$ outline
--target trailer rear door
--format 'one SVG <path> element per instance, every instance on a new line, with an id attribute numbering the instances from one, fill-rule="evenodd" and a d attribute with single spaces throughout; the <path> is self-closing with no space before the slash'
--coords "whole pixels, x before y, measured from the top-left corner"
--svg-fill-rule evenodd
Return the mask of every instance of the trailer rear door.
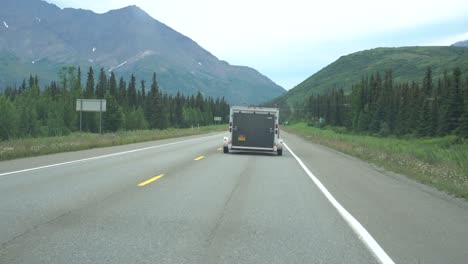
<path id="1" fill-rule="evenodd" d="M 274 136 L 275 116 L 274 114 L 262 112 L 260 113 L 233 113 L 233 126 L 232 145 L 234 146 L 248 147 L 269 148 L 273 148 L 274 144 Z"/>

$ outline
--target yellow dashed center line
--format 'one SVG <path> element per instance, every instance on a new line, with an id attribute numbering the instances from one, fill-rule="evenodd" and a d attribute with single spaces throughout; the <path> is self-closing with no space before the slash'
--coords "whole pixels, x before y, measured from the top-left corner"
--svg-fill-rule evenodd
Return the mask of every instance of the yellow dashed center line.
<path id="1" fill-rule="evenodd" d="M 224 148 L 218 148 L 217 150 L 219 151 L 223 149 Z"/>
<path id="2" fill-rule="evenodd" d="M 159 175 L 154 177 L 142 182 L 137 185 L 140 187 L 142 187 L 159 179 L 163 177 L 164 175 L 165 174 L 161 174 Z"/>
<path id="3" fill-rule="evenodd" d="M 193 160 L 198 161 L 204 158 L 206 156 L 200 156 L 196 158 Z"/>

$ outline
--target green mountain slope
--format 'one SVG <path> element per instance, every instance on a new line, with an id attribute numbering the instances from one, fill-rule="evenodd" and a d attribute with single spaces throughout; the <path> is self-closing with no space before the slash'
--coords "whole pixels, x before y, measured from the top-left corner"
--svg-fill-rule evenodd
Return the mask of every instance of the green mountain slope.
<path id="1" fill-rule="evenodd" d="M 426 68 L 431 65 L 433 72 L 435 82 L 443 73 L 445 69 L 449 71 L 457 66 L 461 67 L 463 73 L 468 69 L 468 47 L 460 47 L 449 46 L 445 47 L 412 47 L 390 48 L 379 48 L 363 51 L 340 57 L 339 59 L 308 78 L 285 94 L 273 100 L 273 103 L 284 105 L 286 102 L 289 106 L 302 101 L 304 98 L 313 94 L 326 92 L 334 88 L 343 88 L 345 92 L 349 92 L 353 84 L 357 84 L 363 76 L 367 76 L 378 71 L 382 72 L 389 69 L 392 69 L 395 82 L 414 81 L 420 82 Z"/>

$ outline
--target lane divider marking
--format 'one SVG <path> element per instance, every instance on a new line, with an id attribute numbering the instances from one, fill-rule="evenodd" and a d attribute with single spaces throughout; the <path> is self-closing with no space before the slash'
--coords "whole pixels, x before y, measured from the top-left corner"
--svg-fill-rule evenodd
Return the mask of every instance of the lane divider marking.
<path id="1" fill-rule="evenodd" d="M 377 242 L 363 226 L 341 205 L 318 179 L 305 165 L 299 157 L 290 149 L 286 143 L 283 144 L 296 160 L 302 168 L 332 205 L 336 208 L 339 213 L 347 223 L 357 235 L 358 237 L 367 247 L 374 255 L 380 263 L 385 264 L 395 264 L 394 262 L 380 246 Z"/>
<path id="2" fill-rule="evenodd" d="M 142 187 L 155 181 L 163 177 L 166 174 L 161 174 L 159 175 L 154 177 L 142 182 L 137 185 L 140 187 Z"/>
<path id="3" fill-rule="evenodd" d="M 54 164 L 42 166 L 26 169 L 8 172 L 4 173 L 0 173 L 0 177 L 15 174 L 43 169 L 56 167 L 66 165 L 95 160 L 118 156 L 121 155 L 148 150 L 163 147 L 173 145 L 185 143 L 193 141 L 197 141 L 213 137 L 218 136 L 225 132 L 215 135 L 198 138 L 169 143 L 165 144 L 148 147 L 126 151 L 109 154 L 93 157 L 76 160 L 65 162 Z"/>
<path id="4" fill-rule="evenodd" d="M 206 157 L 204 156 L 200 156 L 198 157 L 193 160 L 198 161 L 202 159 Z"/>
<path id="5" fill-rule="evenodd" d="M 217 150 L 219 151 L 223 149 L 224 148 L 218 148 Z"/>

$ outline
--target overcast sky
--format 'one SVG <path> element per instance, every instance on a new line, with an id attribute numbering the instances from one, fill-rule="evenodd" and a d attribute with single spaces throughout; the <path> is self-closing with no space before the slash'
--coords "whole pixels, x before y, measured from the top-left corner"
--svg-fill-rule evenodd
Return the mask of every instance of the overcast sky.
<path id="1" fill-rule="evenodd" d="M 102 13 L 130 5 L 137 5 L 154 18 L 190 38 L 219 58 L 233 64 L 253 67 L 286 89 L 292 88 L 311 75 L 343 55 L 362 50 L 378 47 L 393 47 L 415 45 L 449 45 L 457 41 L 468 39 L 468 0 L 446 0 L 442 1 L 422 0 L 393 0 L 389 1 L 365 0 L 340 1 L 336 0 L 310 1 L 306 0 L 238 0 L 234 1 L 212 0 L 46 0 L 62 8 L 69 7 L 88 9 L 98 13 Z"/>

